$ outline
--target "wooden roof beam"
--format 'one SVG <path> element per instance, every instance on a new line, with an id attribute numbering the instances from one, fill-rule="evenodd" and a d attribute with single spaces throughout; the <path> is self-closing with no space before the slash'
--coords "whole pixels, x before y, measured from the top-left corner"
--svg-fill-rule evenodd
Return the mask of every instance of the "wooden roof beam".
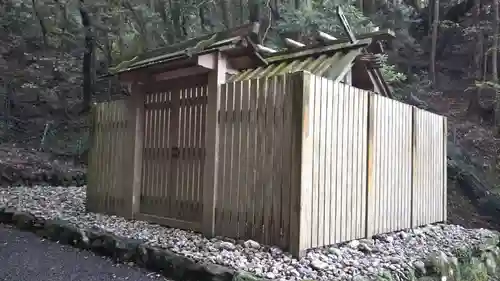
<path id="1" fill-rule="evenodd" d="M 339 39 L 331 35 L 321 31 L 317 31 L 316 37 L 317 41 L 319 41 L 323 43 L 330 43 L 330 42 L 338 40 Z"/>
<path id="2" fill-rule="evenodd" d="M 359 34 L 355 34 L 356 38 L 358 40 L 370 38 L 374 41 L 389 40 L 391 40 L 395 38 L 395 32 L 389 29 L 383 29 L 376 31 L 367 33 Z M 321 42 L 330 44 L 335 43 L 342 43 L 347 42 L 350 40 L 347 38 L 343 38 L 339 39 L 333 36 L 321 31 L 317 31 L 316 34 L 316 40 Z"/>
<path id="3" fill-rule="evenodd" d="M 289 38 L 285 38 L 284 41 L 284 42 L 288 49 L 289 48 L 298 48 L 305 47 L 306 45 L 302 43 Z"/>
<path id="4" fill-rule="evenodd" d="M 262 52 L 268 54 L 276 53 L 277 51 L 271 48 L 258 44 L 256 44 L 256 47 L 259 52 Z"/>

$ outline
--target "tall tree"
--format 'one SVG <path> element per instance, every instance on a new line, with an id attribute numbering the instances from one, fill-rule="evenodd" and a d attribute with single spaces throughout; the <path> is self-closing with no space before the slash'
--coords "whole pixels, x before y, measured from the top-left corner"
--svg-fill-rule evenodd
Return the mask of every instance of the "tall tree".
<path id="1" fill-rule="evenodd" d="M 498 43 L 499 37 L 498 39 L 499 33 L 499 5 L 498 0 L 493 0 L 494 17 L 493 22 L 493 36 L 492 57 L 492 79 L 494 82 L 498 82 L 498 67 L 497 63 L 498 59 Z"/>
<path id="2" fill-rule="evenodd" d="M 436 51 L 438 36 L 439 14 L 439 0 L 434 0 L 433 17 L 432 16 L 433 21 L 432 36 L 431 40 L 432 40 L 431 55 L 430 72 L 429 70 L 430 77 L 434 85 L 436 85 Z"/>
<path id="3" fill-rule="evenodd" d="M 494 17 L 493 22 L 493 35 L 492 58 L 492 81 L 496 84 L 498 84 L 498 53 L 499 19 L 499 0 L 493 0 Z M 500 137 L 500 92 L 498 89 L 496 92 L 496 98 L 495 119 L 496 135 Z"/>
<path id="4" fill-rule="evenodd" d="M 83 85 L 82 89 L 83 95 L 83 105 L 82 110 L 80 114 L 86 113 L 90 110 L 94 89 L 96 74 L 96 70 L 95 66 L 96 62 L 96 41 L 94 28 L 92 23 L 91 18 L 89 11 L 85 5 L 84 0 L 79 0 L 79 10 L 84 30 L 85 50 L 83 60 Z"/>

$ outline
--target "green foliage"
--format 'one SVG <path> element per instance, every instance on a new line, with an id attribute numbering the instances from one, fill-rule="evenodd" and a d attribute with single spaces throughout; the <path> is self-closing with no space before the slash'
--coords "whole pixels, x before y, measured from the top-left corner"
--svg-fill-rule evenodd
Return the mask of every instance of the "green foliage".
<path id="1" fill-rule="evenodd" d="M 356 8 L 353 2 L 347 1 L 313 1 L 313 5 L 312 9 L 307 9 L 299 10 L 283 8 L 282 13 L 283 19 L 277 23 L 277 28 L 278 34 L 293 33 L 300 32 L 302 36 L 307 36 L 313 34 L 317 29 L 339 37 L 345 37 L 344 31 L 336 12 L 336 8 L 339 4 L 344 11 L 347 19 L 355 33 L 365 33 L 374 31 L 377 27 L 373 22 Z M 387 56 L 383 56 L 382 73 L 388 83 L 394 83 L 406 81 L 406 75 L 398 70 L 395 65 L 390 63 Z M 270 39 L 272 46 L 281 47 L 279 41 L 275 39 Z"/>
<path id="2" fill-rule="evenodd" d="M 387 56 L 386 54 L 382 56 L 382 67 L 381 71 L 383 76 L 386 81 L 391 84 L 391 83 L 402 82 L 406 80 L 407 78 L 405 74 L 397 70 L 395 65 L 389 63 L 388 60 L 388 54 Z"/>
<path id="3" fill-rule="evenodd" d="M 346 17 L 355 33 L 364 33 L 373 31 L 376 26 L 356 8 L 354 7 L 353 3 L 336 1 L 314 1 L 312 9 L 297 10 L 293 9 L 286 9 L 286 6 L 282 11 L 282 20 L 278 22 L 277 29 L 280 34 L 287 32 L 300 32 L 304 35 L 309 35 L 316 30 L 320 30 L 336 36 L 345 36 L 342 26 L 336 12 L 336 8 L 339 4 L 344 11 Z"/>

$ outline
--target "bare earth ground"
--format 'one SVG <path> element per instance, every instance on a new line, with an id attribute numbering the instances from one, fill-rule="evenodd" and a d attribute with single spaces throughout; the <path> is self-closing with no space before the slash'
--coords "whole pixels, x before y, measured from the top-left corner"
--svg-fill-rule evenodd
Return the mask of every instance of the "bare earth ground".
<path id="1" fill-rule="evenodd" d="M 478 122 L 472 122 L 465 116 L 469 100 L 467 94 L 459 95 L 455 93 L 449 93 L 448 96 L 454 96 L 450 98 L 445 95 L 439 95 L 423 97 L 422 100 L 426 101 L 432 108 L 437 113 L 448 117 L 448 139 L 464 149 L 476 161 L 480 164 L 486 176 L 493 183 L 498 182 L 497 173 L 493 170 L 497 161 L 496 156 L 500 146 L 500 139 L 494 137 L 491 126 Z M 458 224 L 468 228 L 486 228 L 500 230 L 500 226 L 490 222 L 490 218 L 479 215 L 476 208 L 460 189 L 456 187 L 454 182 L 448 182 L 448 222 L 454 224 Z"/>

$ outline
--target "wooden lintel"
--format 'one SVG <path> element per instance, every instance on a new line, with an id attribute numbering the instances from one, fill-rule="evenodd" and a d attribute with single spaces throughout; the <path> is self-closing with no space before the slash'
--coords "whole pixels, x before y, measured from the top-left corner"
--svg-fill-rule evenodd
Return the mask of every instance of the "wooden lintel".
<path id="1" fill-rule="evenodd" d="M 151 92 L 165 92 L 188 87 L 199 87 L 206 86 L 208 81 L 207 74 L 199 74 L 194 76 L 187 76 L 181 79 L 176 79 L 156 81 L 151 87 Z"/>
<path id="2" fill-rule="evenodd" d="M 305 47 L 305 44 L 302 43 L 289 38 L 285 38 L 284 41 L 287 47 L 292 48 L 298 48 Z"/>
<path id="3" fill-rule="evenodd" d="M 142 80 L 142 77 L 140 76 L 143 76 L 140 71 L 129 71 L 131 72 L 126 72 L 120 73 L 118 77 L 121 82 L 130 83 L 134 83 L 135 81 Z"/>
<path id="4" fill-rule="evenodd" d="M 189 67 L 165 72 L 156 74 L 154 77 L 155 82 L 156 81 L 169 80 L 188 76 L 192 76 L 204 73 L 208 73 L 209 69 L 198 66 L 193 66 L 195 67 Z"/>

